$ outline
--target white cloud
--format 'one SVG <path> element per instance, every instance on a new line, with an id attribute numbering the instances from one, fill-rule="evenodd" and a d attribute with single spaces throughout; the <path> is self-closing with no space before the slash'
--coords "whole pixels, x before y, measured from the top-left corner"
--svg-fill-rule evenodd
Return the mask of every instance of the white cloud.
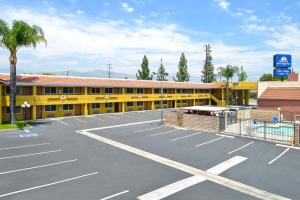
<path id="1" fill-rule="evenodd" d="M 223 9 L 227 11 L 228 11 L 231 4 L 226 0 L 217 0 L 218 6 L 219 6 Z"/>
<path id="2" fill-rule="evenodd" d="M 134 8 L 129 5 L 129 4 L 125 2 L 123 3 L 122 4 L 123 11 L 124 10 L 127 12 L 133 12 L 134 10 Z"/>
<path id="3" fill-rule="evenodd" d="M 85 11 L 80 10 L 77 10 L 76 13 L 80 15 L 85 13 L 83 12 Z"/>
<path id="4" fill-rule="evenodd" d="M 189 37 L 181 32 L 181 27 L 175 24 L 158 24 L 152 23 L 133 25 L 127 23 L 123 21 L 105 20 L 89 20 L 74 16 L 70 17 L 53 15 L 25 9 L 0 8 L 0 12 L 4 20 L 11 21 L 14 19 L 21 19 L 33 24 L 38 24 L 43 28 L 48 42 L 48 46 L 40 45 L 34 50 L 30 49 L 21 49 L 18 53 L 20 60 L 18 67 L 39 71 L 60 71 L 71 68 L 79 70 L 98 69 L 106 70 L 106 63 L 112 63 L 116 71 L 134 74 L 140 65 L 143 55 L 146 54 L 149 58 L 151 70 L 156 72 L 161 58 L 163 58 L 167 71 L 173 74 L 177 71 L 178 60 L 181 52 L 185 52 L 188 60 L 189 70 L 192 75 L 200 77 L 204 56 L 204 52 L 203 45 L 207 42 L 203 41 L 194 41 Z M 235 46 L 227 45 L 220 41 L 211 43 L 214 62 L 216 67 L 227 64 L 244 65 L 249 73 L 258 73 L 259 70 L 265 71 L 265 66 L 271 66 L 273 52 L 261 51 L 243 46 Z M 7 58 L 0 58 L 0 65 L 7 66 L 8 62 Z M 0 50 L 0 56 L 4 52 Z"/>

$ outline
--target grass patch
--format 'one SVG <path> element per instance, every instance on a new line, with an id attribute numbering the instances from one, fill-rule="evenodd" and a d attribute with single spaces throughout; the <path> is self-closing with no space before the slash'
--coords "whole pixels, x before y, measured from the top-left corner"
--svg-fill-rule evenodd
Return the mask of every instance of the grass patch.
<path id="1" fill-rule="evenodd" d="M 15 124 L 6 123 L 0 124 L 0 130 L 11 129 L 19 128 L 20 129 L 27 127 L 31 127 L 27 124 L 25 127 L 24 121 L 17 121 L 19 122 L 15 122 L 17 123 Z"/>

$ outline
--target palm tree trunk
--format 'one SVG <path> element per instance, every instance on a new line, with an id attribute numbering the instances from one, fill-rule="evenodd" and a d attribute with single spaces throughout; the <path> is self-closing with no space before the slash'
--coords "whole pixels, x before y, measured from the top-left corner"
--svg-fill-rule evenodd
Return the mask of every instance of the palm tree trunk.
<path id="1" fill-rule="evenodd" d="M 226 79 L 226 104 L 228 107 L 229 103 L 229 79 Z"/>
<path id="2" fill-rule="evenodd" d="M 10 58 L 10 114 L 11 124 L 15 124 L 16 122 L 16 115 L 15 111 L 16 105 L 16 65 L 17 59 L 15 55 L 11 55 Z"/>

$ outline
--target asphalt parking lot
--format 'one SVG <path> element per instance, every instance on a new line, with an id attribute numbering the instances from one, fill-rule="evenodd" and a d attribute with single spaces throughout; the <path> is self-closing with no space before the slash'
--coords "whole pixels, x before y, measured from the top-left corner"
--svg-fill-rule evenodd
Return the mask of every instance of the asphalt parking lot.
<path id="1" fill-rule="evenodd" d="M 213 200 L 226 199 L 258 199 L 264 197 L 268 199 L 300 199 L 300 178 L 300 150 L 262 141 L 219 134 L 206 133 L 159 125 L 160 112 L 155 111 L 146 112 L 116 113 L 96 115 L 87 117 L 71 117 L 42 120 L 34 124 L 32 128 L 25 130 L 13 130 L 0 132 L 0 199 L 29 200 L 51 200 L 55 199 L 74 200 L 99 200 L 138 199 L 142 200 L 169 199 L 181 200 L 186 199 L 209 199 Z"/>

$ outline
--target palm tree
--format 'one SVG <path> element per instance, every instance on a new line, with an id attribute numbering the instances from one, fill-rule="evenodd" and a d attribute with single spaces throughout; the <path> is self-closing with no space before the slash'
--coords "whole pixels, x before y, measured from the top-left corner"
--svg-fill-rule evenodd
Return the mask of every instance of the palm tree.
<path id="1" fill-rule="evenodd" d="M 238 67 L 230 65 L 225 66 L 227 67 L 220 67 L 218 68 L 219 72 L 221 75 L 222 76 L 226 78 L 226 105 L 228 105 L 229 99 L 229 80 L 232 80 L 233 76 L 238 72 Z"/>
<path id="2" fill-rule="evenodd" d="M 47 42 L 44 36 L 43 30 L 39 26 L 35 25 L 30 25 L 22 21 L 14 20 L 11 27 L 4 21 L 0 19 L 0 46 L 4 48 L 9 50 L 10 54 L 9 58 L 10 66 L 10 106 L 11 124 L 15 124 L 16 120 L 15 116 L 16 96 L 16 70 L 17 56 L 17 52 L 20 47 L 31 47 L 35 48 L 39 42 L 43 42 L 47 45 Z"/>

